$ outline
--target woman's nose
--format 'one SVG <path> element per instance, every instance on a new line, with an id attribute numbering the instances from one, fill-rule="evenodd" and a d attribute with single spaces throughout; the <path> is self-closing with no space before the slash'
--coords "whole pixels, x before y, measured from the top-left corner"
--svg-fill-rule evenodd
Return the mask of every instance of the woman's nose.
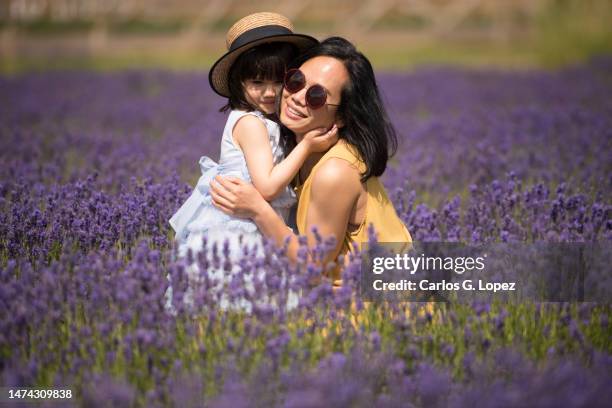
<path id="1" fill-rule="evenodd" d="M 292 101 L 299 106 L 306 106 L 305 96 L 306 94 L 306 88 L 304 88 L 297 92 L 291 94 Z"/>

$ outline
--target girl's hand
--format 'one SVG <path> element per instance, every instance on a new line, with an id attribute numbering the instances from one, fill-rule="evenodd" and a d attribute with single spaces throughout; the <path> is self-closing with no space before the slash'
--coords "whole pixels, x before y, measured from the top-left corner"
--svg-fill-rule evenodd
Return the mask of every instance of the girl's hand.
<path id="1" fill-rule="evenodd" d="M 322 127 L 314 129 L 306 133 L 301 143 L 305 143 L 308 151 L 312 153 L 317 152 L 325 152 L 338 141 L 338 129 L 335 123 L 330 130 Z"/>
<path id="2" fill-rule="evenodd" d="M 254 218 L 263 207 L 268 205 L 261 195 L 252 184 L 235 177 L 226 177 L 216 176 L 210 186 L 211 195 L 214 205 L 226 214 L 241 218 Z"/>

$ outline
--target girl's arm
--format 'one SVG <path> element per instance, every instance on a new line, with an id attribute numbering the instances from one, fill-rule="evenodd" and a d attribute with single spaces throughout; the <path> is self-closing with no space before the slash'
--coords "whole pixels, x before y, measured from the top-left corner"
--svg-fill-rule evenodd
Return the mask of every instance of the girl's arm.
<path id="1" fill-rule="evenodd" d="M 327 132 L 322 129 L 316 129 L 308 134 L 292 151 L 282 162 L 274 166 L 267 128 L 260 119 L 252 115 L 245 115 L 236 123 L 232 136 L 241 149 L 245 157 L 248 170 L 254 185 L 265 200 L 270 201 L 277 195 L 291 182 L 306 159 L 312 152 L 325 151 L 337 141 L 337 130 L 335 126 Z"/>
<path id="2" fill-rule="evenodd" d="M 309 204 L 306 222 L 306 235 L 308 239 L 308 247 L 313 248 L 316 244 L 316 239 L 311 229 L 316 225 L 320 235 L 326 237 L 331 235 L 335 237 L 337 245 L 326 257 L 326 261 L 335 259 L 339 253 L 348 225 L 350 214 L 358 198 L 361 189 L 359 172 L 347 162 L 341 159 L 330 159 L 319 168 L 313 179 L 311 190 L 311 200 Z M 245 218 L 251 218 L 258 226 L 263 235 L 275 241 L 278 246 L 284 245 L 285 241 L 289 236 L 288 257 L 296 261 L 299 247 L 297 236 L 291 232 L 282 219 L 263 198 L 251 184 L 237 178 L 217 176 L 211 186 L 211 195 L 216 206 L 227 214 Z"/>

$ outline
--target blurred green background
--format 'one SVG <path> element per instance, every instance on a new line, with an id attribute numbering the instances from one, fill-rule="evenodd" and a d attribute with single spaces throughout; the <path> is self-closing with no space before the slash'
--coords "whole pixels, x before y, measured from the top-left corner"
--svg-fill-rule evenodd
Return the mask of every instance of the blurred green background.
<path id="1" fill-rule="evenodd" d="M 612 1 L 608 0 L 355 0 L 226 1 L 208 0 L 1 0 L 0 5 L 0 72 L 6 74 L 49 69 L 114 69 L 133 68 L 206 69 L 225 49 L 225 31 L 239 18 L 256 11 L 277 11 L 291 18 L 298 32 L 304 32 L 321 39 L 331 35 L 346 36 L 371 59 L 376 69 L 405 70 L 420 64 L 452 64 L 510 68 L 557 67 L 585 60 L 595 55 L 612 53 Z"/>

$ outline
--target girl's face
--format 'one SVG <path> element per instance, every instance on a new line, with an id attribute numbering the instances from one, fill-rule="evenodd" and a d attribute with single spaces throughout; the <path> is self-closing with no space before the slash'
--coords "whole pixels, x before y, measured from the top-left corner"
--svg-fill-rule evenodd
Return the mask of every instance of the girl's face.
<path id="1" fill-rule="evenodd" d="M 344 125 L 338 121 L 336 115 L 338 107 L 327 104 L 340 104 L 342 90 L 349 79 L 348 73 L 343 63 L 335 58 L 326 56 L 319 56 L 308 60 L 301 65 L 300 69 L 304 74 L 306 81 L 305 87 L 295 93 L 291 93 L 285 89 L 283 90 L 280 109 L 280 121 L 289 129 L 295 133 L 298 141 L 307 132 L 316 128 L 323 127 L 328 129 L 332 127 L 335 122 L 339 128 Z M 319 109 L 312 109 L 307 104 L 305 98 L 308 88 L 315 84 L 323 86 L 327 92 L 326 104 Z"/>
<path id="2" fill-rule="evenodd" d="M 267 114 L 272 114 L 275 110 L 275 100 L 282 87 L 282 81 L 251 79 L 243 82 L 243 87 L 247 101 L 254 107 L 260 111 Z"/>

